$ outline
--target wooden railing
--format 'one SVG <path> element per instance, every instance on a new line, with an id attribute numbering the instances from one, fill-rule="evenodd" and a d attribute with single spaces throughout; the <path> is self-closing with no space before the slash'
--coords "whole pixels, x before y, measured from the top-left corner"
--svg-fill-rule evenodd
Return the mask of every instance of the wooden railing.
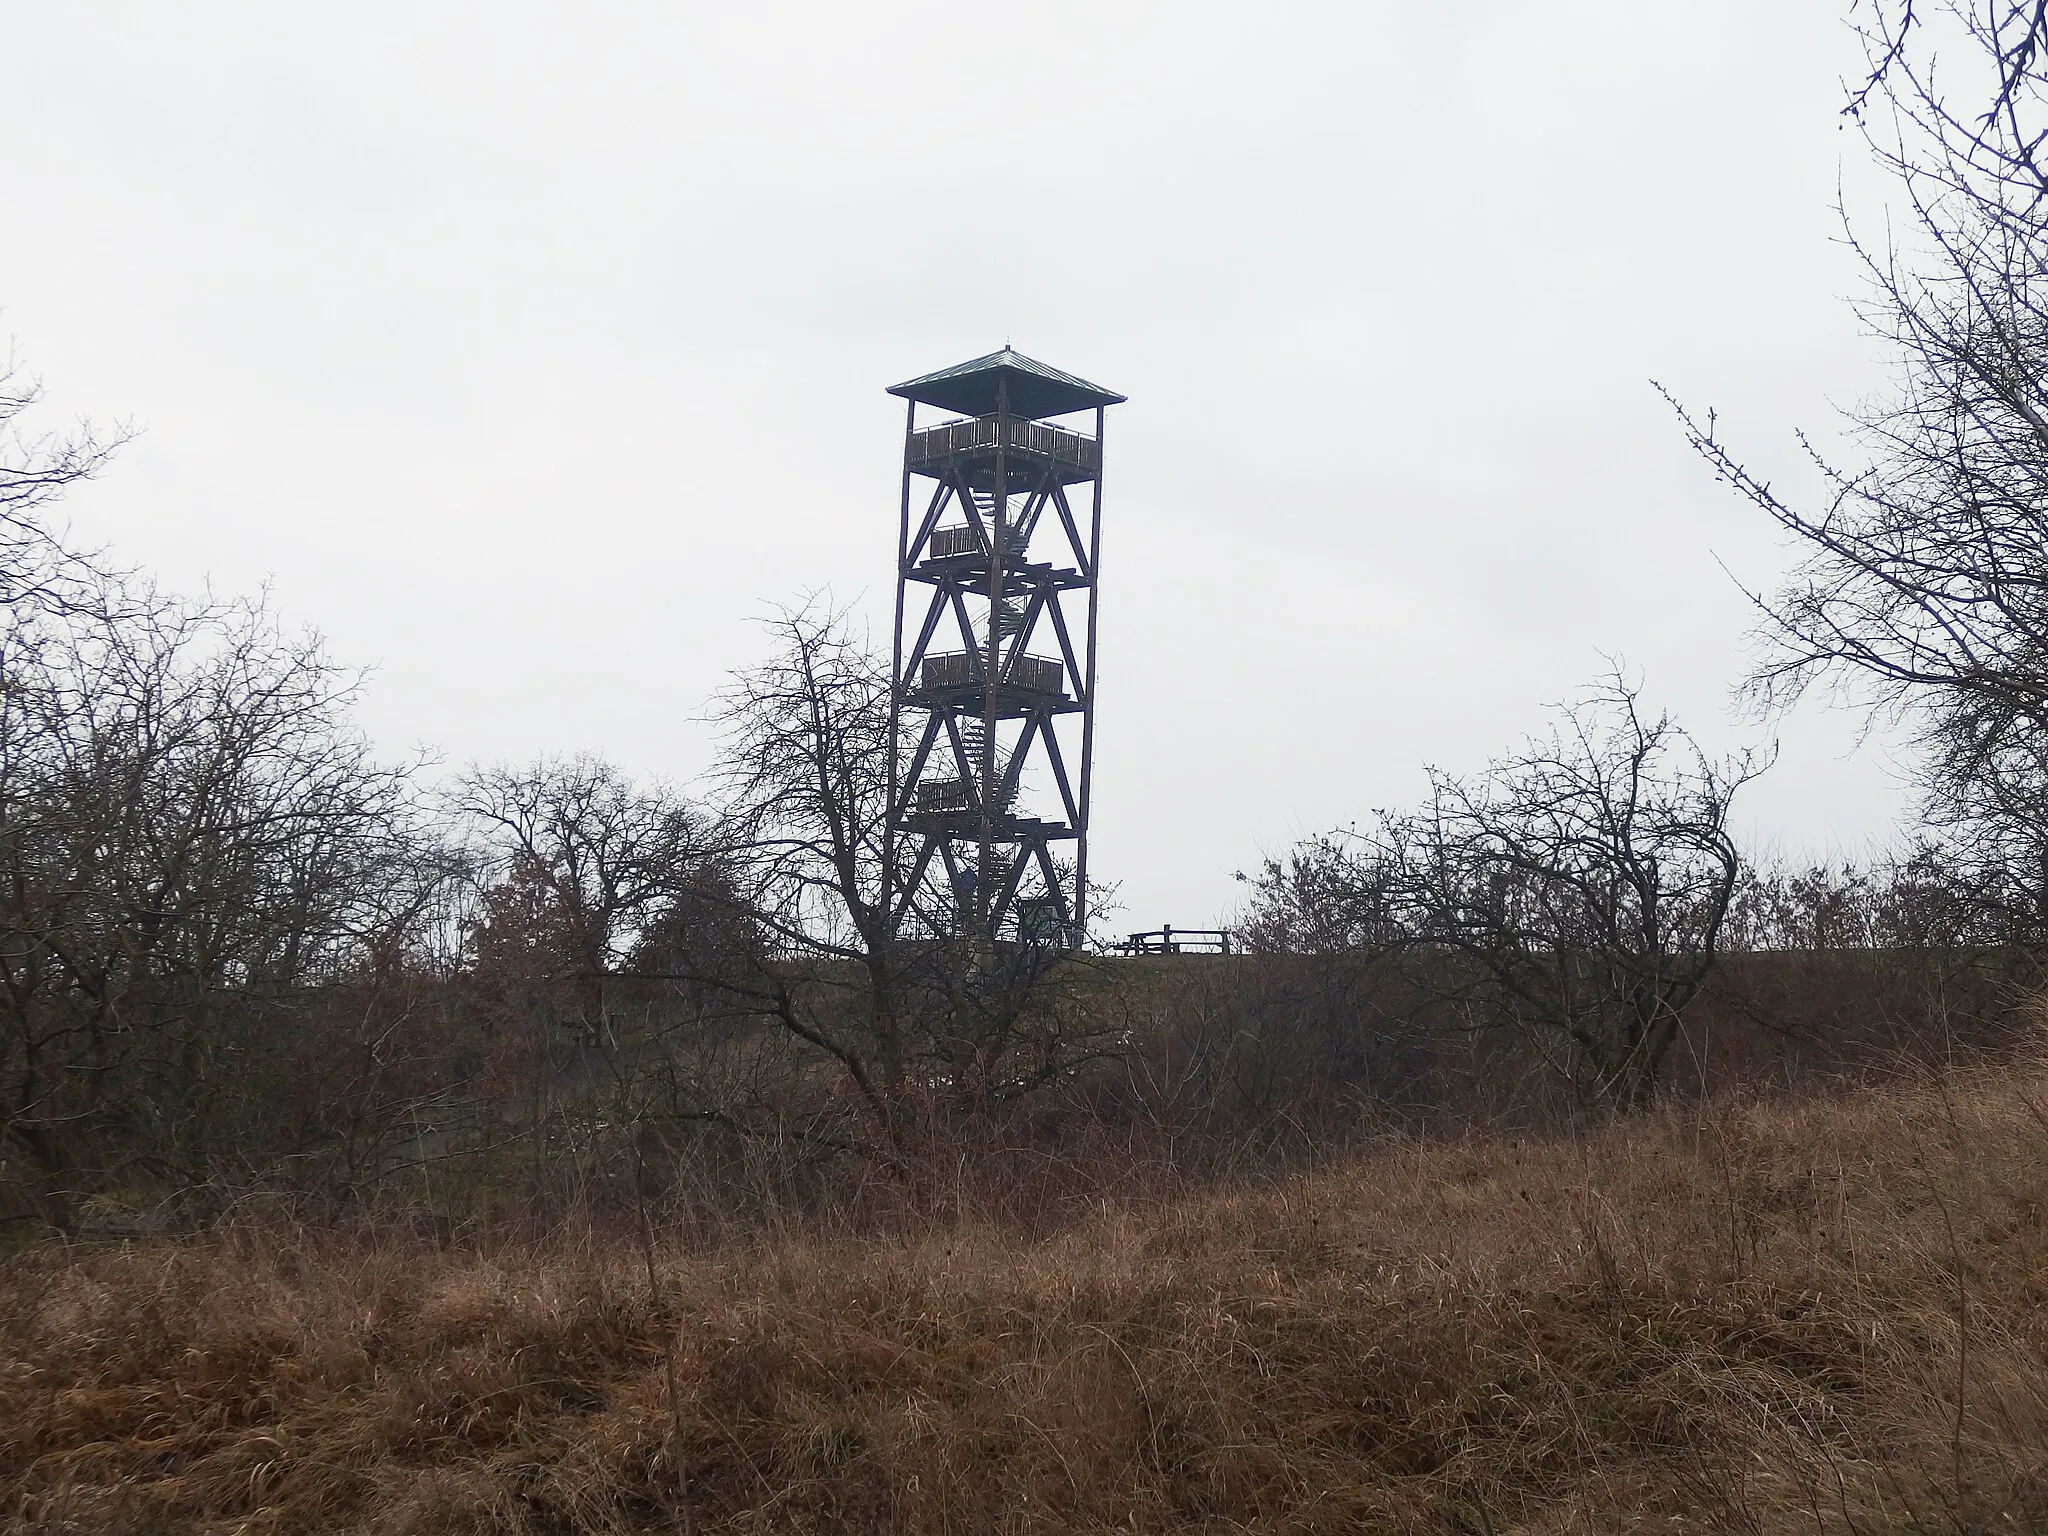
<path id="1" fill-rule="evenodd" d="M 972 810 L 975 806 L 974 787 L 972 781 L 955 778 L 926 779 L 916 786 L 914 801 L 917 811 L 925 813 L 937 813 Z M 1011 785 L 1006 788 L 999 784 L 996 810 L 1009 811 L 1017 797 L 1017 786 Z"/>
<path id="2" fill-rule="evenodd" d="M 1001 448 L 1027 456 L 1047 459 L 1091 473 L 1099 467 L 1099 445 L 1094 438 L 1032 420 L 991 416 L 942 424 L 911 433 L 906 446 L 907 461 L 914 469 L 936 464 L 968 450 Z"/>
<path id="3" fill-rule="evenodd" d="M 965 556 L 986 557 L 988 550 L 986 536 L 967 524 L 936 527 L 929 537 L 926 548 L 927 558 L 944 559 Z M 1003 542 L 1006 564 L 1025 561 L 1028 557 L 1024 541 L 1014 524 L 1005 530 Z"/>
<path id="4" fill-rule="evenodd" d="M 972 687 L 980 682 L 979 658 L 968 652 L 927 655 L 922 661 L 921 682 L 925 689 Z M 1063 695 L 1065 691 L 1065 671 L 1061 661 L 1029 655 L 1016 656 L 1010 663 L 1008 681 L 1010 686 L 1036 692 Z"/>
<path id="5" fill-rule="evenodd" d="M 1231 933 L 1227 930 L 1200 930 L 1178 929 L 1168 925 L 1159 930 L 1132 933 L 1123 941 L 1113 946 L 1118 951 L 1129 954 L 1231 953 Z"/>
<path id="6" fill-rule="evenodd" d="M 971 809 L 972 799 L 969 784 L 964 780 L 953 778 L 923 781 L 915 789 L 915 804 L 918 811 L 927 813 Z"/>
<path id="7" fill-rule="evenodd" d="M 1064 694 L 1065 670 L 1059 661 L 1027 655 L 1016 657 L 1011 665 L 1009 680 L 1012 685 L 1041 693 Z"/>
<path id="8" fill-rule="evenodd" d="M 980 675 L 976 657 L 964 652 L 927 655 L 923 660 L 921 670 L 921 685 L 927 689 L 951 688 L 973 686 L 979 681 Z"/>
<path id="9" fill-rule="evenodd" d="M 985 552 L 982 539 L 974 528 L 965 524 L 935 528 L 930 535 L 928 547 L 931 558 L 941 559 L 967 555 L 977 555 Z"/>

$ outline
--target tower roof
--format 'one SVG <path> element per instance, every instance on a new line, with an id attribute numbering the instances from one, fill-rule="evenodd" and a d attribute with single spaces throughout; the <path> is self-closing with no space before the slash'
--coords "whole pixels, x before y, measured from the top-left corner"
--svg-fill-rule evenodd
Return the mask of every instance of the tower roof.
<path id="1" fill-rule="evenodd" d="M 892 386 L 887 393 L 970 416 L 987 416 L 997 411 L 999 387 L 1006 385 L 1008 410 L 1017 417 L 1037 418 L 1125 402 L 1126 397 L 1022 355 L 1006 346 L 1003 350 Z"/>

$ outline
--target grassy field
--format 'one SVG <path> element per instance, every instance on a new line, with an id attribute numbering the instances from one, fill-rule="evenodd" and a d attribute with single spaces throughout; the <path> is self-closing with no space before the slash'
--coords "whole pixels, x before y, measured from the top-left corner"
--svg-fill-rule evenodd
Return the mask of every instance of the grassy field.
<path id="1" fill-rule="evenodd" d="M 26 1248 L 0 1268 L 0 1481 L 8 1530 L 57 1532 L 1090 1531 L 2014 1531 L 2048 1528 L 2048 1067 L 2039 1063 L 1805 1100 L 1678 1107 L 1574 1137 L 1385 1143 L 1334 1168 L 1139 1204 L 1103 1204 L 1051 1232 L 1019 1234 L 955 1213 L 904 1234 L 857 1237 L 815 1221 L 699 1250 L 571 1231 L 520 1245 L 319 1233 L 249 1218 L 209 1238 Z"/>

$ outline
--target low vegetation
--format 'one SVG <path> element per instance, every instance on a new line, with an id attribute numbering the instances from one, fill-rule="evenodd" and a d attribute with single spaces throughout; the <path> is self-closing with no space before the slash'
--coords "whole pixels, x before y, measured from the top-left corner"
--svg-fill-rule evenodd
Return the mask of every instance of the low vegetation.
<path id="1" fill-rule="evenodd" d="M 523 1243 L 372 1229 L 338 1240 L 246 1209 L 203 1241 L 130 1240 L 17 1252 L 0 1275 L 0 1471 L 11 1528 L 26 1531 L 1120 1531 L 2007 1530 L 2048 1522 L 2048 1067 L 2034 1061 L 1790 1101 L 1715 1101 L 1632 1116 L 1579 1135 L 1385 1140 L 1330 1168 L 1206 1189 L 1108 1191 L 1040 1230 L 988 1215 L 970 1173 L 922 1181 L 893 1208 L 766 1222 L 751 1238 L 575 1223 Z"/>

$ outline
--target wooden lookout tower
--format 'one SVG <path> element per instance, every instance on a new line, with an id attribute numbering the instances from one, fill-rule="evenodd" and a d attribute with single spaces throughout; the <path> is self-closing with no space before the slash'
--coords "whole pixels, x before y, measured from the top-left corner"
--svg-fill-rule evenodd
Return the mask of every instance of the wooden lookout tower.
<path id="1" fill-rule="evenodd" d="M 1092 770 L 1103 428 L 1106 408 L 1126 398 L 1006 349 L 890 388 L 908 403 L 899 536 L 892 716 L 900 775 L 892 789 L 890 825 L 904 879 L 894 907 L 899 932 L 964 935 L 1075 948 L 1085 942 L 1090 779 Z M 920 425 L 920 405 L 945 418 Z"/>

